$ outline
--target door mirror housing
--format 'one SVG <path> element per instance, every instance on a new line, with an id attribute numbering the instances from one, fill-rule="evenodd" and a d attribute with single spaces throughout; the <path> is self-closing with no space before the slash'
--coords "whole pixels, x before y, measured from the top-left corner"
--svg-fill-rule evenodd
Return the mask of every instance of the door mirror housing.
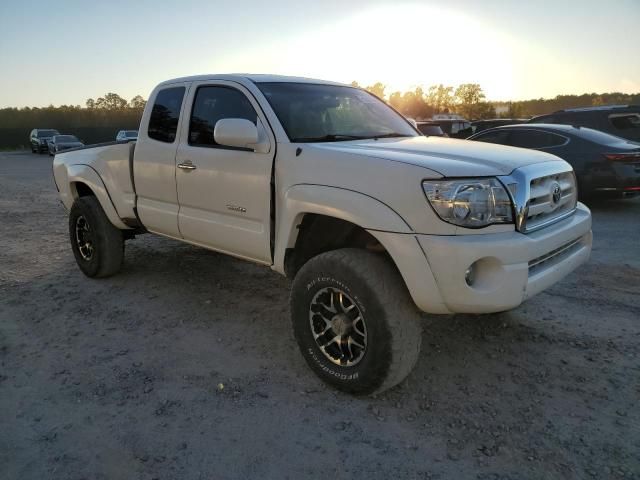
<path id="1" fill-rule="evenodd" d="M 258 129 L 251 121 L 239 118 L 226 118 L 217 121 L 214 130 L 214 139 L 217 144 L 227 146 L 242 148 L 246 148 L 254 150 L 259 139 Z"/>

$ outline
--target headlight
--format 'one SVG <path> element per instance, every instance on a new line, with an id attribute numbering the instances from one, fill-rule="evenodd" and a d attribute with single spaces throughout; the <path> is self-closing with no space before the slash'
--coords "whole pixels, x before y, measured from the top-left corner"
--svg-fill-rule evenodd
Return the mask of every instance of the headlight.
<path id="1" fill-rule="evenodd" d="M 477 179 L 447 180 L 423 181 L 423 188 L 430 203 L 439 217 L 446 222 L 460 226 L 471 228 L 485 227 L 492 224 L 513 223 L 512 203 L 509 194 L 503 185 L 496 178 L 481 178 Z"/>

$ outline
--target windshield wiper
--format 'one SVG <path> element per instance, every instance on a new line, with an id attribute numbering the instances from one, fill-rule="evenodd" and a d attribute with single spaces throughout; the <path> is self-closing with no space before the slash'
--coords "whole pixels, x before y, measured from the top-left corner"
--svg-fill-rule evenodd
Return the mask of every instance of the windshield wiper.
<path id="1" fill-rule="evenodd" d="M 368 138 L 378 139 L 381 138 L 392 138 L 405 137 L 409 137 L 412 135 L 403 134 L 395 132 L 391 132 L 393 133 L 389 133 L 377 135 Z"/>
<path id="2" fill-rule="evenodd" d="M 313 137 L 303 137 L 295 138 L 291 141 L 296 142 L 324 142 L 343 141 L 363 139 L 371 137 L 354 135 L 338 134 L 328 134 L 323 136 Z"/>

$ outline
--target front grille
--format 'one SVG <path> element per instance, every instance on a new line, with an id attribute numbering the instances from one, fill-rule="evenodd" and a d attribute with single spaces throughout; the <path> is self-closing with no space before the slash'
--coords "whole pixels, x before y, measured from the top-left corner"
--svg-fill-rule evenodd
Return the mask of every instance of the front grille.
<path id="1" fill-rule="evenodd" d="M 532 179 L 530 182 L 530 190 L 525 227 L 526 232 L 536 230 L 568 216 L 575 211 L 577 200 L 577 191 L 575 177 L 573 171 L 566 171 Z"/>
<path id="2" fill-rule="evenodd" d="M 533 259 L 528 262 L 529 271 L 529 275 L 534 274 L 542 268 L 565 258 L 578 249 L 582 243 L 582 238 L 578 238 L 559 247 L 543 255 Z"/>

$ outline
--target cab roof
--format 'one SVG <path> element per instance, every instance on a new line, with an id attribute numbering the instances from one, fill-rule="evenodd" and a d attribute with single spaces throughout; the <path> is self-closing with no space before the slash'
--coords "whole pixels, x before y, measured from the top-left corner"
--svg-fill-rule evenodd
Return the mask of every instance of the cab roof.
<path id="1" fill-rule="evenodd" d="M 320 84 L 327 85 L 350 86 L 342 83 L 303 77 L 263 74 L 235 73 L 237 74 L 206 74 L 182 77 L 171 79 L 160 83 L 159 86 L 172 84 L 182 82 L 188 82 L 214 80 L 224 80 L 240 82 L 247 81 L 255 83 L 297 83 Z"/>

